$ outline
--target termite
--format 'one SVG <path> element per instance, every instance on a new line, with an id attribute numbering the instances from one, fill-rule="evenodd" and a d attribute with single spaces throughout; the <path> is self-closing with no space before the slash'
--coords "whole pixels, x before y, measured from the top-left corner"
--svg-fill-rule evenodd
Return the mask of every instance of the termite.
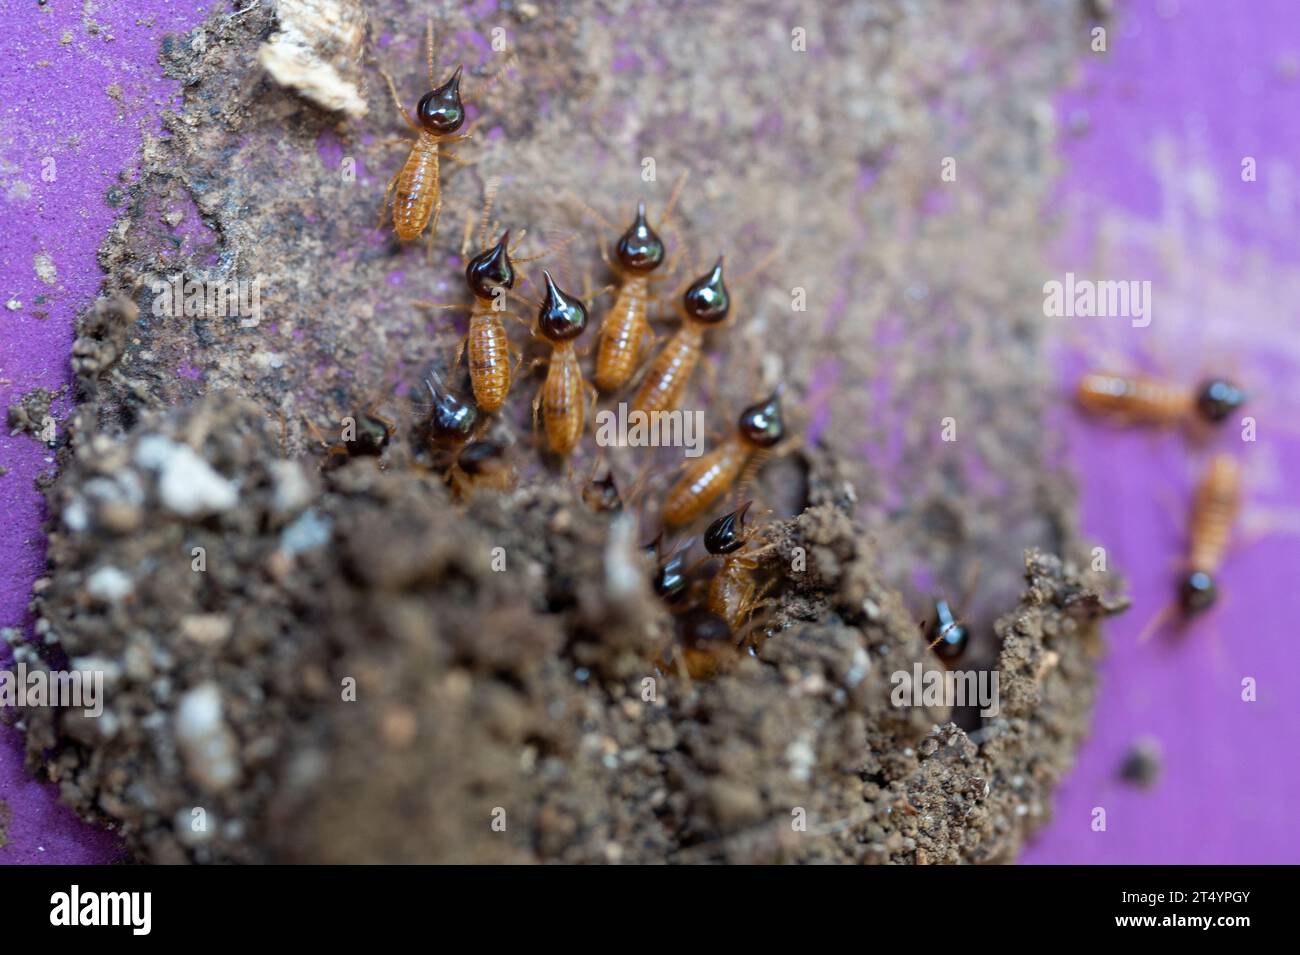
<path id="1" fill-rule="evenodd" d="M 1176 600 L 1152 618 L 1139 635 L 1139 641 L 1147 639 L 1176 611 L 1185 622 L 1209 609 L 1217 601 L 1218 589 L 1215 577 L 1224 560 L 1241 501 L 1241 472 L 1237 460 L 1229 454 L 1222 453 L 1213 457 L 1194 494 L 1190 524 L 1189 545 L 1185 571 L 1179 579 Z"/>
<path id="2" fill-rule="evenodd" d="M 682 321 L 681 325 L 651 363 L 632 403 L 633 410 L 649 413 L 674 410 L 679 404 L 687 384 L 699 360 L 706 329 L 724 322 L 730 310 L 731 299 L 723 277 L 724 259 L 720 256 L 713 268 L 689 286 L 683 297 L 678 310 Z"/>
<path id="3" fill-rule="evenodd" d="M 735 482 L 755 455 L 776 445 L 785 436 L 779 389 L 769 397 L 747 408 L 741 413 L 735 433 L 729 437 L 716 449 L 691 461 L 678 481 L 669 492 L 663 507 L 662 518 L 667 526 L 687 525 L 711 507 Z"/>
<path id="4" fill-rule="evenodd" d="M 647 222 L 645 202 L 639 202 L 635 220 L 617 241 L 613 261 L 605 253 L 602 238 L 602 256 L 620 282 L 612 305 L 602 323 L 594 379 L 597 389 L 606 392 L 616 391 L 627 384 L 639 366 L 645 345 L 652 335 L 647 315 L 652 275 L 664 262 L 665 248 L 663 241 Z M 685 182 L 684 175 L 675 188 L 665 208 L 662 223 L 668 221 Z"/>
<path id="5" fill-rule="evenodd" d="M 744 529 L 744 519 L 753 501 L 746 501 L 740 508 L 714 521 L 706 530 L 703 539 L 705 550 L 711 555 L 723 558 L 722 566 L 709 582 L 707 608 L 726 622 L 733 633 L 742 633 L 754 612 L 761 605 L 768 586 L 761 586 L 754 575 L 763 566 L 762 555 L 765 549 L 751 550 L 745 548 L 751 537 Z"/>
<path id="6" fill-rule="evenodd" d="M 947 600 L 937 598 L 934 603 L 935 611 L 935 621 L 927 630 L 927 635 L 930 641 L 929 646 L 945 663 L 953 662 L 962 656 L 969 642 L 969 630 L 956 616 Z"/>
<path id="7" fill-rule="evenodd" d="M 416 136 L 405 162 L 386 187 L 381 218 L 391 208 L 394 229 L 400 241 L 416 240 L 431 223 L 430 243 L 436 233 L 442 202 L 440 179 L 440 158 L 456 159 L 455 155 L 441 151 L 442 145 L 469 139 L 471 132 L 456 135 L 464 124 L 466 116 L 460 93 L 462 67 L 458 66 L 445 83 L 435 87 L 432 21 L 427 27 L 426 40 L 430 90 L 418 101 L 415 120 L 407 111 L 390 74 L 381 70 L 398 111 Z"/>
<path id="8" fill-rule="evenodd" d="M 478 409 L 445 387 L 436 375 L 432 375 L 425 382 L 433 401 L 426 427 L 430 444 L 436 449 L 458 448 L 471 438 L 479 421 Z"/>
<path id="9" fill-rule="evenodd" d="M 554 282 L 549 272 L 544 271 L 547 295 L 539 308 L 537 329 L 551 345 L 552 350 L 549 359 L 546 377 L 533 403 L 534 422 L 540 414 L 548 447 L 554 454 L 564 457 L 570 454 L 580 441 L 585 427 L 588 398 L 594 395 L 583 376 L 573 341 L 586 329 L 588 314 L 586 306 L 578 299 L 562 291 Z"/>
<path id="10" fill-rule="evenodd" d="M 1203 382 L 1194 390 L 1179 384 L 1146 377 L 1090 372 L 1082 377 L 1076 389 L 1077 400 L 1085 410 L 1128 423 L 1172 427 L 1198 420 L 1211 424 L 1219 424 L 1246 402 L 1246 393 L 1234 383 L 1224 378 L 1211 378 Z"/>
<path id="11" fill-rule="evenodd" d="M 1187 574 L 1180 580 L 1178 603 L 1184 615 L 1189 617 L 1201 613 L 1214 604 L 1217 596 L 1217 588 L 1214 578 L 1222 563 L 1228 547 L 1231 530 L 1240 506 L 1241 490 L 1240 466 L 1233 456 L 1219 453 L 1211 460 L 1208 470 L 1196 490 L 1192 510 Z"/>

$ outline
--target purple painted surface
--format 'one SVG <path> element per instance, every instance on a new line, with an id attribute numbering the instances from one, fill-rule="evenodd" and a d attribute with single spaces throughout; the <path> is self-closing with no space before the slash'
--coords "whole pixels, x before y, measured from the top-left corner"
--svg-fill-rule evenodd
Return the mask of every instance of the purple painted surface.
<path id="1" fill-rule="evenodd" d="M 1167 600 L 1173 558 L 1180 552 L 1187 495 L 1206 454 L 1180 437 L 1114 432 L 1061 411 L 1083 493 L 1084 525 L 1130 582 L 1136 608 L 1109 629 L 1102 693 L 1093 734 L 1062 792 L 1055 821 L 1025 854 L 1025 862 L 1300 862 L 1300 829 L 1290 816 L 1300 794 L 1300 769 L 1293 760 L 1300 741 L 1300 677 L 1285 647 L 1299 604 L 1292 579 L 1300 558 L 1294 487 L 1300 475 L 1300 440 L 1283 411 L 1295 404 L 1300 358 L 1300 283 L 1295 279 L 1297 200 L 1300 190 L 1300 28 L 1292 0 L 1258 0 L 1247 7 L 1224 0 L 1160 1 L 1127 6 L 1111 32 L 1109 56 L 1087 65 L 1085 86 L 1062 101 L 1063 154 L 1071 165 L 1060 199 L 1067 225 L 1056 259 L 1061 274 L 1153 280 L 1156 305 L 1152 327 L 1138 330 L 1119 320 L 1066 320 L 1083 353 L 1061 357 L 1062 382 L 1116 350 L 1147 367 L 1190 378 L 1220 362 L 1258 391 L 1259 442 L 1242 445 L 1229 429 L 1219 439 L 1245 461 L 1249 493 L 1245 523 L 1276 531 L 1233 552 L 1223 573 L 1224 605 L 1179 640 L 1135 641 L 1142 624 Z M 0 303 L 19 300 L 19 310 L 0 309 L 0 408 L 31 388 L 66 385 L 74 316 L 93 299 L 101 281 L 94 255 L 115 215 L 104 198 L 177 90 L 158 75 L 157 52 L 163 33 L 185 31 L 202 20 L 204 7 L 164 0 L 103 0 L 88 14 L 77 6 L 0 1 L 6 14 L 6 56 L 0 58 L 0 192 L 5 226 L 0 238 Z M 0 862 L 105 862 L 117 854 L 112 837 L 79 824 L 47 788 L 24 777 L 16 732 L 0 726 L 0 796 L 14 812 Z M 41 503 L 31 481 L 50 464 L 47 452 L 29 438 L 0 432 L 0 510 L 0 626 L 22 625 L 31 582 L 42 567 Z M 1153 735 L 1163 746 L 1165 771 L 1155 790 L 1142 793 L 1116 781 L 1115 770 L 1135 737 Z M 52 285 L 36 275 L 36 255 L 48 255 L 57 273 Z M 1240 702 L 1242 677 L 1259 680 L 1259 702 Z M 1107 808 L 1107 832 L 1091 831 L 1092 807 Z M 1240 181 L 1244 156 L 1256 158 L 1258 182 Z M 57 162 L 56 182 L 41 179 L 45 156 Z M 1089 130 L 1076 138 L 1067 131 L 1086 114 Z"/>
<path id="2" fill-rule="evenodd" d="M 1060 361 L 1064 384 L 1086 366 L 1116 365 L 1116 354 L 1158 373 L 1192 381 L 1209 370 L 1241 377 L 1257 397 L 1245 412 L 1258 420 L 1258 441 L 1249 444 L 1229 421 L 1209 448 L 1179 436 L 1114 431 L 1066 410 L 1061 415 L 1082 491 L 1084 530 L 1107 548 L 1111 567 L 1127 576 L 1136 606 L 1110 628 L 1094 730 L 1059 798 L 1054 822 L 1021 857 L 1027 863 L 1300 863 L 1300 763 L 1300 669 L 1294 665 L 1293 630 L 1300 608 L 1295 576 L 1300 564 L 1300 529 L 1295 488 L 1300 485 L 1300 434 L 1294 424 L 1300 356 L 1300 282 L 1296 278 L 1300 182 L 1300 17 L 1294 0 L 1163 2 L 1125 4 L 1109 38 L 1109 56 L 1088 62 L 1083 86 L 1061 102 L 1061 124 L 1088 127 L 1063 145 L 1068 171 L 1060 196 L 1067 226 L 1054 265 L 1083 277 L 1152 280 L 1153 321 L 1146 329 L 1122 319 L 1062 319 L 1075 348 Z M 1220 577 L 1222 604 L 1180 637 L 1137 641 L 1144 624 L 1169 600 L 1173 561 L 1182 553 L 1191 488 L 1212 450 L 1229 450 L 1243 462 L 1246 498 L 1237 537 Z M 1163 752 L 1163 776 L 1145 793 L 1117 780 L 1116 772 L 1134 739 L 1156 738 Z M 1258 702 L 1242 701 L 1242 679 L 1257 680 Z M 1093 807 L 1107 810 L 1105 833 L 1091 828 Z M 1242 181 L 1243 158 L 1255 159 L 1257 181 Z"/>
<path id="3" fill-rule="evenodd" d="M 48 4 L 3 0 L 4 55 L 0 57 L 0 206 L 4 224 L 0 240 L 0 409 L 36 386 L 53 390 L 70 383 L 69 359 L 75 316 L 93 300 L 102 282 L 95 255 L 117 213 L 105 198 L 121 172 L 133 168 L 144 135 L 161 133 L 158 117 L 178 93 L 178 84 L 162 79 L 157 55 L 164 33 L 185 31 L 202 20 L 206 6 L 155 0 L 146 3 Z M 57 803 L 55 789 L 30 780 L 22 771 L 21 742 L 15 729 L 0 725 L 0 798 L 10 807 L 9 844 L 0 850 L 0 863 L 104 863 L 120 855 L 114 837 L 84 825 Z M 0 480 L 0 626 L 26 626 L 28 594 L 44 562 L 43 503 L 32 481 L 53 462 L 49 451 L 24 434 L 11 437 L 0 430 L 0 464 L 9 470 Z M 37 274 L 38 255 L 45 278 Z"/>

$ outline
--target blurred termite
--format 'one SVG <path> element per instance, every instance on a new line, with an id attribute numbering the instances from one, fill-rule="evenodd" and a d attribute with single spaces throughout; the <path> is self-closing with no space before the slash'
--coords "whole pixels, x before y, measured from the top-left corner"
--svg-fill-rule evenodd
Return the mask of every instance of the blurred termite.
<path id="1" fill-rule="evenodd" d="M 695 608 L 681 615 L 677 621 L 677 634 L 680 650 L 678 658 L 681 665 L 692 679 L 709 680 L 739 657 L 731 629 L 721 616 L 705 608 Z"/>
<path id="2" fill-rule="evenodd" d="M 472 129 L 457 135 L 464 124 L 466 115 L 460 92 L 462 67 L 458 66 L 446 82 L 436 86 L 432 19 L 425 30 L 430 90 L 418 101 L 415 118 L 407 112 L 390 73 L 381 70 L 397 109 L 412 132 L 416 135 L 404 164 L 386 186 L 380 222 L 391 208 L 393 228 L 401 241 L 414 241 L 429 227 L 430 244 L 436 234 L 442 203 L 440 168 L 440 158 L 461 162 L 454 154 L 441 150 L 443 145 L 472 137 Z"/>
<path id="3" fill-rule="evenodd" d="M 771 396 L 743 410 L 739 418 L 736 431 L 714 450 L 690 462 L 677 482 L 669 491 L 662 510 L 662 520 L 668 526 L 678 526 L 690 523 L 707 510 L 735 483 L 755 456 L 771 448 L 781 441 L 785 432 L 781 403 L 781 388 Z"/>
<path id="4" fill-rule="evenodd" d="M 1203 613 L 1215 604 L 1218 596 L 1217 574 L 1224 560 L 1241 503 L 1241 472 L 1239 462 L 1230 454 L 1220 453 L 1212 458 L 1202 479 L 1195 490 L 1191 514 L 1188 553 L 1184 571 L 1179 579 L 1176 601 L 1157 614 L 1141 633 L 1139 639 L 1145 640 L 1176 612 L 1185 621 Z"/>
<path id="5" fill-rule="evenodd" d="M 556 455 L 566 457 L 577 447 L 585 428 L 588 400 L 595 397 L 594 389 L 584 380 L 574 343 L 586 328 L 589 313 L 583 302 L 561 290 L 548 272 L 544 272 L 547 295 L 539 307 L 537 330 L 551 346 L 550 358 L 538 360 L 548 364 L 547 374 L 533 402 L 534 423 L 540 414 L 548 448 Z"/>
<path id="6" fill-rule="evenodd" d="M 617 242 L 612 261 L 605 250 L 603 235 L 600 240 L 602 257 L 618 279 L 614 300 L 602 323 L 593 380 L 599 391 L 614 392 L 627 384 L 639 366 L 644 352 L 653 339 L 648 317 L 650 285 L 654 278 L 653 273 L 661 267 L 665 258 L 665 243 L 647 221 L 645 202 L 639 202 L 633 224 L 625 230 Z M 684 174 L 675 186 L 663 213 L 661 228 L 668 223 L 686 180 Z M 598 213 L 591 210 L 608 229 L 614 230 Z"/>
<path id="7" fill-rule="evenodd" d="M 947 600 L 937 598 L 934 603 L 935 618 L 933 624 L 927 625 L 923 623 L 930 641 L 929 646 L 946 664 L 956 661 L 963 655 L 969 642 L 969 632 L 965 624 L 957 618 Z"/>
<path id="8" fill-rule="evenodd" d="M 744 520 L 753 501 L 747 501 L 736 510 L 714 521 L 705 532 L 703 540 L 705 549 L 709 554 L 723 559 L 723 564 L 710 581 L 707 602 L 708 610 L 726 621 L 733 634 L 742 634 L 756 610 L 761 606 L 770 584 L 760 586 L 756 576 L 763 564 L 762 557 L 770 548 L 747 549 L 753 533 L 744 528 Z"/>
<path id="9" fill-rule="evenodd" d="M 1076 390 L 1077 401 L 1087 411 L 1127 424 L 1175 427 L 1199 420 L 1209 424 L 1219 424 L 1246 402 L 1246 393 L 1234 383 L 1224 378 L 1209 378 L 1193 390 L 1179 384 L 1142 376 L 1096 372 L 1083 375 Z"/>
<path id="10" fill-rule="evenodd" d="M 397 425 L 395 420 L 373 408 L 369 408 L 353 417 L 343 418 L 339 441 L 335 442 L 328 439 L 318 426 L 309 420 L 304 420 L 310 435 L 326 450 L 326 458 L 321 467 L 328 469 L 339 465 L 351 458 L 362 457 L 380 457 L 387 448 L 392 437 L 396 433 Z"/>

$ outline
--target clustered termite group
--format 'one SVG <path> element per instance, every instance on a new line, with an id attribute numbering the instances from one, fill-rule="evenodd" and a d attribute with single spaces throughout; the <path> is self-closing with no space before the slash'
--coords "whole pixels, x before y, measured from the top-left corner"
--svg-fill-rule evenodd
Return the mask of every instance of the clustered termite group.
<path id="1" fill-rule="evenodd" d="M 1223 377 L 1212 377 L 1193 387 L 1143 376 L 1093 372 L 1083 375 L 1076 388 L 1076 398 L 1083 409 L 1119 424 L 1169 428 L 1182 427 L 1195 430 L 1220 425 L 1243 406 L 1248 396 L 1240 386 Z M 1175 606 L 1184 621 L 1204 612 L 1216 603 L 1218 589 L 1215 578 L 1227 553 L 1231 531 L 1241 503 L 1241 468 L 1235 457 L 1222 451 L 1213 456 L 1193 495 L 1187 553 L 1178 581 L 1176 601 L 1152 622 L 1158 626 Z"/>
<path id="2" fill-rule="evenodd" d="M 587 432 L 589 408 L 600 394 L 613 395 L 636 385 L 630 409 L 646 413 L 679 411 L 702 352 L 706 330 L 728 321 L 733 305 L 721 258 L 674 299 L 680 327 L 654 356 L 650 309 L 656 298 L 651 288 L 666 260 L 666 244 L 649 222 L 643 201 L 609 256 L 601 235 L 601 257 L 615 277 L 612 303 L 603 317 L 591 380 L 587 380 L 575 343 L 587 328 L 593 295 L 585 288 L 582 297 L 560 287 L 549 270 L 542 270 L 542 299 L 533 302 L 517 294 L 518 268 L 549 253 L 520 259 L 508 229 L 489 247 L 493 184 L 486 197 L 478 234 L 479 251 L 467 259 L 464 275 L 470 298 L 468 305 L 415 302 L 417 307 L 468 311 L 468 325 L 451 365 L 453 373 L 465 356 L 472 401 L 433 371 L 426 381 L 430 403 L 415 437 L 440 465 L 453 494 L 462 501 L 482 488 L 508 489 L 515 481 L 506 445 L 484 435 L 489 419 L 504 410 L 522 359 L 509 337 L 505 318 L 524 322 L 508 308 L 511 301 L 537 307 L 531 334 L 549 347 L 549 356 L 532 362 L 548 367 L 532 404 L 534 430 L 549 456 L 567 462 Z M 743 649 L 755 647 L 748 626 L 768 587 L 759 579 L 759 549 L 750 547 L 753 529 L 743 526 L 749 503 L 710 524 L 704 536 L 705 561 L 718 560 L 720 569 L 705 586 L 685 560 L 689 545 L 664 560 L 659 548 L 663 533 L 646 549 L 653 588 L 674 610 L 688 602 L 691 609 L 675 614 L 679 642 L 657 664 L 706 678 Z M 399 240 L 408 243 L 436 230 L 442 205 L 439 173 L 440 145 L 467 139 L 459 66 L 445 83 L 422 96 L 413 119 L 402 106 L 392 79 L 384 74 L 402 117 L 416 134 L 408 158 L 385 190 L 384 206 Z M 665 496 L 659 517 L 665 530 L 680 531 L 708 514 L 735 485 L 744 483 L 765 454 L 786 436 L 780 389 L 742 411 L 733 432 L 715 448 L 689 462 Z M 367 411 L 341 443 L 330 447 L 327 462 L 382 454 L 397 429 L 393 419 Z M 610 469 L 586 483 L 581 498 L 600 513 L 628 510 Z M 660 227 L 669 220 L 685 181 L 683 177 L 665 207 Z M 431 27 L 428 42 L 431 86 L 434 82 Z"/>

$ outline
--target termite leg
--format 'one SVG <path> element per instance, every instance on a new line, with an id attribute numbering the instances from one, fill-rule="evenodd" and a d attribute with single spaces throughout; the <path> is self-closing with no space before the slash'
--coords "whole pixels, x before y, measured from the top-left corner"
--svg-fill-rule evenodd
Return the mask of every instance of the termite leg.
<path id="1" fill-rule="evenodd" d="M 394 104 L 406 123 L 408 127 L 418 134 L 422 129 L 416 124 L 403 104 L 392 76 L 385 69 L 381 68 L 379 71 L 385 80 L 393 100 Z"/>
<path id="2" fill-rule="evenodd" d="M 382 203 L 376 228 L 381 229 L 384 227 L 389 211 L 391 204 L 393 191 L 400 173 L 400 168 L 390 179 L 386 187 Z"/>

